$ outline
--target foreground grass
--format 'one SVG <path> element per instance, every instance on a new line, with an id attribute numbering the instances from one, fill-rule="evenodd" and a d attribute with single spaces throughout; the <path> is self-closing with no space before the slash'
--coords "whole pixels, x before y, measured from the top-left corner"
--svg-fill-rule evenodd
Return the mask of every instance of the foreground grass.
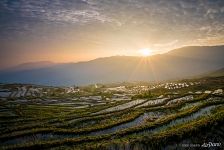
<path id="1" fill-rule="evenodd" d="M 62 148 L 69 149 L 92 149 L 90 150 L 99 149 L 115 149 L 117 148 L 124 149 L 125 147 L 141 149 L 141 148 L 160 149 L 164 149 L 169 143 L 173 143 L 175 140 L 175 143 L 184 139 L 193 137 L 196 134 L 202 133 L 208 131 L 209 131 L 210 128 L 214 126 L 219 127 L 223 125 L 224 121 L 224 107 L 222 107 L 217 109 L 213 115 L 208 116 L 201 118 L 196 119 L 193 121 L 187 123 L 174 126 L 170 128 L 165 131 L 153 134 L 148 135 L 138 136 L 128 135 L 122 138 L 113 138 L 115 139 L 109 141 L 107 140 L 103 140 L 99 142 L 93 142 L 85 143 L 73 146 L 61 146 Z"/>
<path id="2" fill-rule="evenodd" d="M 184 117 L 196 112 L 202 108 L 212 105 L 216 105 L 224 103 L 223 101 L 216 101 L 214 102 L 207 102 L 200 105 L 179 113 L 161 119 L 155 122 L 150 122 L 141 126 L 130 128 L 111 134 L 107 134 L 99 136 L 88 136 L 80 138 L 71 138 L 59 140 L 45 141 L 41 141 L 33 143 L 29 143 L 17 145 L 10 147 L 3 147 L 6 149 L 24 149 L 35 148 L 40 149 L 47 148 L 64 145 L 81 145 L 85 143 L 92 143 L 100 141 L 105 141 L 109 140 L 116 141 L 116 139 L 124 138 L 129 135 L 133 133 L 137 133 L 143 131 L 147 129 L 152 129 L 161 125 L 167 124 L 168 123 L 175 119 Z M 202 122 L 193 125 L 197 126 L 200 126 L 200 123 L 207 125 L 208 124 L 212 122 L 213 123 L 217 121 L 222 120 L 224 117 L 224 112 L 222 111 L 218 113 L 215 113 L 215 117 L 213 119 L 209 118 L 208 120 L 207 116 Z M 164 136 L 160 135 L 161 136 L 155 136 L 152 138 L 157 140 L 157 138 L 161 137 L 162 139 L 169 135 L 170 137 L 170 134 L 172 135 L 174 134 L 170 132 L 167 136 L 166 133 Z M 177 130 L 179 131 L 174 133 L 182 134 L 185 133 L 185 129 L 184 132 L 182 127 L 181 130 Z M 183 132 L 184 133 L 179 133 L 179 132 Z M 8 138 L 6 137 L 5 137 L 3 138 Z"/>

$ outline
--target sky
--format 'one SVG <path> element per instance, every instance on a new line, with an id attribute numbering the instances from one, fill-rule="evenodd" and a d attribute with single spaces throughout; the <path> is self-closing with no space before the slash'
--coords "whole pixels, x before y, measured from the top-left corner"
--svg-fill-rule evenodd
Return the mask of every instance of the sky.
<path id="1" fill-rule="evenodd" d="M 152 54 L 163 53 L 169 50 L 185 46 L 196 45 L 220 45 L 224 44 L 224 0 L 0 0 L 0 69 L 26 62 L 44 61 L 63 62 L 74 62 L 90 60 L 96 58 L 117 55 L 139 55 L 139 50 L 144 49 L 150 49 Z"/>

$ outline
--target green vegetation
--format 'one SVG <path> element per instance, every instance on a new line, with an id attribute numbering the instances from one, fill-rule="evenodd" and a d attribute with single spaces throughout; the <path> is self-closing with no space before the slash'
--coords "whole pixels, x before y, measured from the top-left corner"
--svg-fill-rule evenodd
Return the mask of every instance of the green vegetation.
<path id="1" fill-rule="evenodd" d="M 0 149 L 84 149 L 122 149 L 126 146 L 132 147 L 129 149 L 145 149 L 149 148 L 156 149 L 165 149 L 171 146 L 178 149 L 173 141 L 175 141 L 181 145 L 183 140 L 190 139 L 195 135 L 201 135 L 206 134 L 204 131 L 208 130 L 209 135 L 213 135 L 213 132 L 224 132 L 220 129 L 224 121 L 224 98 L 223 93 L 218 93 L 223 90 L 223 79 L 211 78 L 203 79 L 183 80 L 168 84 L 173 86 L 193 84 L 192 86 L 175 89 L 166 89 L 164 83 L 154 84 L 145 84 L 140 85 L 124 83 L 124 87 L 121 83 L 117 88 L 117 84 L 107 85 L 92 85 L 85 87 L 74 88 L 75 93 L 67 93 L 67 88 L 57 87 L 38 87 L 38 90 L 42 88 L 44 92 L 48 91 L 45 95 L 40 92 L 37 96 L 9 97 L 1 98 L 0 105 Z M 17 90 L 16 86 L 23 87 L 23 85 L 5 85 L 0 88 Z M 116 108 L 112 111 L 102 111 L 109 108 Z M 139 103 L 135 102 L 139 99 L 143 99 Z M 28 88 L 35 88 L 34 84 Z M 202 142 L 198 138 L 195 142 Z M 139 106 L 148 102 L 148 105 Z M 214 125 L 216 129 L 210 130 Z M 131 102 L 133 105 L 127 104 Z M 195 92 L 202 91 L 199 93 Z"/>
<path id="2" fill-rule="evenodd" d="M 132 98 L 133 100 L 136 99 L 149 99 L 154 97 L 154 95 L 152 94 L 150 90 L 149 91 L 141 93 L 141 94 L 134 95 Z"/>

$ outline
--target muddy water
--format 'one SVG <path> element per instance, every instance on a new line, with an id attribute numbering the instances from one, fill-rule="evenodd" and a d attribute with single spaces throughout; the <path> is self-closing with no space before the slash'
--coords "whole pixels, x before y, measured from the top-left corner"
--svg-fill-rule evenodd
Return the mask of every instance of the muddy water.
<path id="1" fill-rule="evenodd" d="M 221 105 L 216 105 L 218 106 L 209 106 L 205 108 L 200 109 L 199 111 L 194 113 L 189 116 L 188 116 L 174 120 L 169 123 L 165 125 L 163 125 L 154 129 L 147 130 L 137 133 L 138 134 L 142 134 L 155 133 L 159 132 L 164 131 L 167 129 L 176 125 L 186 123 L 191 121 L 200 117 L 209 115 L 210 114 L 212 109 L 214 109 L 219 106 Z"/>
<path id="2" fill-rule="evenodd" d="M 136 108 L 147 106 L 160 104 L 164 102 L 164 101 L 168 99 L 169 98 L 165 98 L 161 99 L 151 100 L 144 103 L 135 107 Z"/>
<path id="3" fill-rule="evenodd" d="M 87 134 L 80 135 L 76 134 L 64 134 L 66 135 L 50 133 L 41 134 L 41 133 L 30 135 L 25 136 L 11 139 L 1 143 L 2 145 L 6 145 L 21 144 L 29 142 L 34 142 L 46 140 L 62 139 L 67 138 L 75 138 L 83 136 L 95 136 L 105 134 L 113 133 L 119 130 L 136 126 L 141 125 L 146 119 L 153 118 L 158 118 L 162 116 L 164 114 L 160 112 L 147 112 L 138 117 L 134 120 L 130 122 L 125 123 L 111 128 L 99 131 L 91 132 Z"/>
<path id="4" fill-rule="evenodd" d="M 179 98 L 169 101 L 166 105 L 170 105 L 175 104 L 180 102 L 185 101 L 193 100 L 194 97 L 192 95 L 188 95 L 190 96 L 187 96 Z"/>
<path id="5" fill-rule="evenodd" d="M 111 128 L 102 130 L 100 131 L 91 132 L 86 134 L 81 135 L 73 134 L 65 134 L 65 135 L 50 133 L 43 134 L 39 133 L 40 134 L 35 134 L 17 138 L 14 138 L 7 141 L 1 143 L 1 145 L 6 145 L 21 144 L 29 142 L 43 141 L 46 140 L 60 139 L 69 138 L 74 138 L 86 136 L 94 136 L 112 133 L 116 132 L 123 129 L 129 128 L 140 125 L 146 120 L 152 118 L 159 118 L 163 116 L 164 116 L 164 114 L 160 112 L 146 112 L 138 117 L 134 120 L 130 122 L 125 123 Z M 203 116 L 208 115 L 211 113 L 211 110 L 221 105 L 216 105 L 218 106 L 209 106 L 205 108 L 200 109 L 199 111 L 192 114 L 188 116 L 174 120 L 169 123 L 165 125 L 160 126 L 154 129 L 142 131 L 143 132 L 135 133 L 138 134 L 150 134 L 159 132 L 164 131 L 167 129 L 176 125 L 186 123 Z"/>
<path id="6" fill-rule="evenodd" d="M 146 113 L 145 113 L 142 115 L 138 117 L 134 120 L 130 122 L 125 123 L 117 126 L 115 126 L 111 128 L 99 131 L 93 132 L 92 132 L 89 134 L 87 135 L 99 135 L 113 133 L 120 130 L 136 126 L 140 125 L 146 121 L 147 119 L 154 118 L 158 118 L 162 116 L 163 114 L 159 112 L 148 112 Z"/>
<path id="7" fill-rule="evenodd" d="M 94 113 L 92 114 L 98 114 L 110 112 L 123 110 L 139 104 L 144 102 L 147 100 L 145 100 L 139 99 L 141 100 L 137 100 L 133 101 L 120 105 L 114 107 L 108 108 L 104 110 Z"/>

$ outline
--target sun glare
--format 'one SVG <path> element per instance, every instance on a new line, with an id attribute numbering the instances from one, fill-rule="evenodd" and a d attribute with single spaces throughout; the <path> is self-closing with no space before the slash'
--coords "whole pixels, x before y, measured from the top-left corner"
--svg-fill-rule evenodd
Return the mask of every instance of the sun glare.
<path id="1" fill-rule="evenodd" d="M 146 57 L 151 55 L 152 53 L 152 51 L 150 49 L 146 48 L 142 49 L 140 49 L 139 52 L 142 56 Z"/>

